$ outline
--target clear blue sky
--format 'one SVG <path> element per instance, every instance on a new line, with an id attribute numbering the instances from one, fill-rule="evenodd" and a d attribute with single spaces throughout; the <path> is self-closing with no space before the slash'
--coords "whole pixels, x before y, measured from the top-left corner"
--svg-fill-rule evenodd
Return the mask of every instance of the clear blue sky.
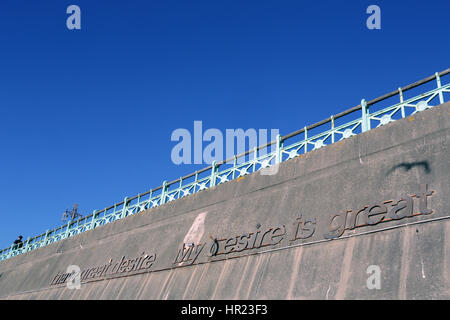
<path id="1" fill-rule="evenodd" d="M 286 134 L 359 104 L 362 98 L 371 99 L 449 67 L 450 1 L 379 1 L 223 0 L 163 1 L 135 0 L 129 1 L 42 0 L 38 1 L 2 0 L 0 7 L 0 204 L 0 247 L 5 248 L 20 234 L 27 238 L 61 225 L 61 213 L 76 202 L 84 215 L 107 206 L 193 171 L 200 166 L 172 164 L 170 154 L 175 143 L 170 141 L 171 132 L 178 128 L 193 129 L 193 120 L 202 120 L 204 128 L 269 128 L 279 128 L 281 134 Z M 71 3 L 81 7 L 81 30 L 67 30 L 66 25 L 66 9 Z M 381 7 L 381 30 L 368 30 L 366 9 L 371 3 Z"/>

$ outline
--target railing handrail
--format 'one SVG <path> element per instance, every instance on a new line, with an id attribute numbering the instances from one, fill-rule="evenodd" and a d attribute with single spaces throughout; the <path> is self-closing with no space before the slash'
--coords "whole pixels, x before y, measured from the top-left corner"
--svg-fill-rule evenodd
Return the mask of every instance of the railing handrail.
<path id="1" fill-rule="evenodd" d="M 96 219 L 101 213 L 105 213 L 104 218 L 114 215 L 118 215 L 120 210 L 122 213 L 121 217 L 126 216 L 127 206 L 133 201 L 148 195 L 149 197 L 148 201 L 160 201 L 160 205 L 166 202 L 166 197 L 172 193 L 182 192 L 182 181 L 191 178 L 195 176 L 196 180 L 184 186 L 190 188 L 195 187 L 195 183 L 199 181 L 207 181 L 209 176 L 198 178 L 198 175 L 211 170 L 211 175 L 209 179 L 210 186 L 215 184 L 215 175 L 219 175 L 224 172 L 231 172 L 238 167 L 242 167 L 254 165 L 255 172 L 258 151 L 265 149 L 275 144 L 277 148 L 276 152 L 280 153 L 282 143 L 286 140 L 295 136 L 305 133 L 305 138 L 302 145 L 307 146 L 315 136 L 307 138 L 306 134 L 308 131 L 330 122 L 334 125 L 334 120 L 338 119 L 357 111 L 362 110 L 363 114 L 360 121 L 359 119 L 348 122 L 351 123 L 355 122 L 362 125 L 362 131 L 370 130 L 370 115 L 368 111 L 368 107 L 387 99 L 400 94 L 401 103 L 403 103 L 403 93 L 417 87 L 436 79 L 438 84 L 438 88 L 433 90 L 438 90 L 443 88 L 440 82 L 440 77 L 450 74 L 450 68 L 430 76 L 369 101 L 362 100 L 361 104 L 332 116 L 328 118 L 311 125 L 295 131 L 283 136 L 278 135 L 277 139 L 234 156 L 228 159 L 222 160 L 204 168 L 169 182 L 164 182 L 162 185 L 145 192 L 129 198 L 127 197 L 123 200 L 101 210 L 96 210 L 91 214 L 72 221 L 34 237 L 29 238 L 23 242 L 22 250 L 28 251 L 28 247 L 33 241 L 42 237 L 37 243 L 42 241 L 46 243 L 48 236 L 60 230 L 61 235 L 66 227 L 65 233 L 69 233 L 71 227 L 84 220 L 83 226 L 87 226 L 89 218 L 93 218 L 89 223 L 95 226 Z M 255 152 L 254 162 L 249 161 L 236 167 L 236 159 L 244 157 Z M 233 166 L 221 172 L 217 171 L 220 166 L 234 161 Z M 13 251 L 14 245 L 2 250 L 0 248 L 0 253 L 9 252 Z M 169 190 L 170 186 L 180 182 L 180 189 Z M 274 156 L 274 152 L 262 155 L 270 158 Z M 157 195 L 152 198 L 153 193 L 161 189 L 161 194 Z M 369 128 L 364 128 L 364 121 L 369 121 Z M 443 103 L 442 91 L 440 91 L 440 101 Z M 324 135 L 329 131 L 316 135 L 317 136 Z M 114 213 L 108 213 L 110 209 L 114 209 Z M 347 123 L 337 127 L 346 127 Z M 115 211 L 119 206 L 124 206 L 119 210 Z M 306 146 L 304 152 L 308 152 Z M 281 158 L 275 161 L 283 161 Z M 1 255 L 0 260 L 5 259 Z"/>

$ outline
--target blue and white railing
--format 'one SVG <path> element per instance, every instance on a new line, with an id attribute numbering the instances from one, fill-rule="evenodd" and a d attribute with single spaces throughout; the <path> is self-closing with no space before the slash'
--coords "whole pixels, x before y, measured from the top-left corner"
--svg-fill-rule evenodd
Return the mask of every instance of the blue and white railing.
<path id="1" fill-rule="evenodd" d="M 446 102 L 450 94 L 450 83 L 443 85 L 441 81 L 442 77 L 450 74 L 450 68 L 434 75 L 370 101 L 362 100 L 360 105 L 312 125 L 299 130 L 285 136 L 277 136 L 276 140 L 267 144 L 220 162 L 215 162 L 210 166 L 171 182 L 165 182 L 159 187 L 133 197 L 126 198 L 122 201 L 102 210 L 95 210 L 92 214 L 74 221 L 70 221 L 62 226 L 26 240 L 20 248 L 10 247 L 0 251 L 0 260 L 4 260 L 9 258 L 47 245 L 137 213 L 187 196 L 273 165 L 296 157 L 307 152 L 389 123 Z M 419 89 L 419 93 L 410 98 L 405 98 L 405 93 Z M 382 102 L 389 102 L 393 98 L 400 99 L 386 107 L 381 106 Z M 430 90 L 426 91 L 425 86 L 435 81 L 435 87 Z"/>

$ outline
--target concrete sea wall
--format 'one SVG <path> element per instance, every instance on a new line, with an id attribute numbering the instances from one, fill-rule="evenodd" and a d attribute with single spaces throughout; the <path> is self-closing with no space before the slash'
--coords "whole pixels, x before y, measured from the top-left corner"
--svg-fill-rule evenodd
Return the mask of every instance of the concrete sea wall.
<path id="1" fill-rule="evenodd" d="M 280 164 L 276 175 L 262 175 L 260 171 L 214 187 L 21 255 L 0 262 L 0 299 L 403 299 L 450 299 L 450 104 L 447 103 L 308 153 Z M 69 266 L 79 266 L 81 284 L 79 289 L 69 289 L 76 283 L 67 272 Z"/>

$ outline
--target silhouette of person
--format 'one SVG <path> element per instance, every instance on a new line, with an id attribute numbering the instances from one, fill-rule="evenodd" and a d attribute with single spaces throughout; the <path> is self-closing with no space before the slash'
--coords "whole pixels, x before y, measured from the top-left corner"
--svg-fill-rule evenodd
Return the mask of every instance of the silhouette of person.
<path id="1" fill-rule="evenodd" d="M 22 235 L 19 235 L 17 239 L 14 241 L 14 245 L 13 249 L 17 249 L 22 248 L 23 244 L 22 239 L 23 238 Z"/>

